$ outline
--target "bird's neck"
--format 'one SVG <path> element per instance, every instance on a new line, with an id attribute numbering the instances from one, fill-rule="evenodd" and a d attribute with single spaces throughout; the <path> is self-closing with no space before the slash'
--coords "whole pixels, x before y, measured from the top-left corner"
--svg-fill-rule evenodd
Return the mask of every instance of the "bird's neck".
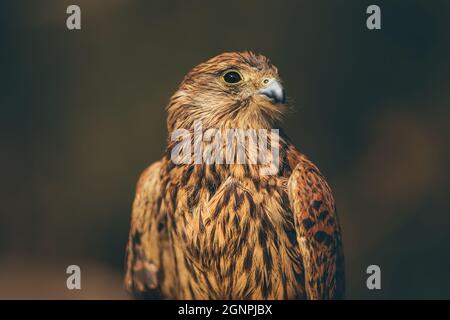
<path id="1" fill-rule="evenodd" d="M 262 178 L 264 179 L 275 176 L 287 176 L 291 170 L 289 163 L 288 154 L 291 145 L 280 129 L 238 129 L 226 128 L 214 129 L 210 128 L 205 130 L 199 126 L 191 130 L 182 132 L 177 136 L 172 136 L 168 146 L 166 155 L 175 166 L 184 166 L 207 167 L 225 178 L 229 176 L 239 179 L 246 177 Z"/>

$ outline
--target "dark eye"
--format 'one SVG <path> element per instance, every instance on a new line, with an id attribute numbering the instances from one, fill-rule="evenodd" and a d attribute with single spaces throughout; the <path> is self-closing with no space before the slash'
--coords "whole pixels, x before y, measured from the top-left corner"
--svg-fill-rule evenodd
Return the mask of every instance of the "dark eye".
<path id="1" fill-rule="evenodd" d="M 228 83 L 234 84 L 240 82 L 242 79 L 241 75 L 236 71 L 227 71 L 223 76 L 224 81 Z"/>

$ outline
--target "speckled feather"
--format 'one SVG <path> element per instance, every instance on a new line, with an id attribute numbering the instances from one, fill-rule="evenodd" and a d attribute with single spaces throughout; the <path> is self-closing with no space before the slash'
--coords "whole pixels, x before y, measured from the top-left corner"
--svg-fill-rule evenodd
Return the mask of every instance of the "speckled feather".
<path id="1" fill-rule="evenodd" d="M 260 176 L 261 165 L 243 164 L 195 164 L 175 165 L 169 158 L 175 143 L 169 141 L 165 156 L 144 171 L 138 183 L 132 213 L 130 236 L 127 251 L 125 286 L 138 297 L 178 299 L 336 299 L 344 296 L 344 264 L 339 223 L 331 190 L 318 168 L 295 148 L 281 129 L 280 132 L 280 167 L 276 175 Z M 222 54 L 194 68 L 185 78 L 168 105 L 168 128 L 170 133 L 177 128 L 192 130 L 194 120 L 201 120 L 205 128 L 218 128 L 267 129 L 278 128 L 285 106 L 256 95 L 262 78 L 269 77 L 279 80 L 278 71 L 265 57 L 248 52 Z M 239 70 L 246 78 L 241 85 L 230 87 L 216 79 L 222 72 L 231 68 Z"/>

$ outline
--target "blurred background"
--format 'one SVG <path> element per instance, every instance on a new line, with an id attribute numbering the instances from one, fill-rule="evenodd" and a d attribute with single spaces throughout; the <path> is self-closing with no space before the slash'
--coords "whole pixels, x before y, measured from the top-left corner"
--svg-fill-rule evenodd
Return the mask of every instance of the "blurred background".
<path id="1" fill-rule="evenodd" d="M 122 0 L 92 1 L 40 0 L 2 2 L 0 13 L 0 104 L 1 108 L 0 259 L 0 298 L 117 299 L 129 298 L 122 288 L 124 253 L 129 227 L 130 209 L 138 176 L 144 168 L 161 157 L 166 143 L 165 106 L 183 77 L 193 66 L 223 51 L 251 50 L 268 56 L 279 69 L 289 96 L 295 103 L 295 110 L 286 116 L 286 130 L 298 147 L 315 162 L 326 176 L 334 191 L 343 230 L 347 267 L 348 299 L 450 299 L 450 168 L 449 131 L 450 107 L 450 2 L 446 1 L 266 1 L 130 1 Z M 66 290 L 66 267 L 71 264 L 80 265 L 82 272 L 82 291 Z M 66 27 L 66 7 L 78 3 L 82 12 L 82 31 L 69 31 Z M 380 5 L 382 12 L 382 30 L 370 31 L 366 28 L 366 7 L 371 4 Z M 382 291 L 369 291 L 366 287 L 366 268 L 373 264 L 380 265 L 382 273 Z"/>

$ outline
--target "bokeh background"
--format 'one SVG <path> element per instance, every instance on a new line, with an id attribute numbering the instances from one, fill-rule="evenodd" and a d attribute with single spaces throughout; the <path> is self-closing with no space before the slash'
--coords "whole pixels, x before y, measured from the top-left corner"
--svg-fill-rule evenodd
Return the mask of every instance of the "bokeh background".
<path id="1" fill-rule="evenodd" d="M 1 109 L 0 204 L 0 298 L 117 299 L 129 298 L 122 288 L 123 261 L 135 184 L 141 171 L 161 156 L 166 142 L 165 106 L 184 75 L 193 66 L 223 51 L 252 50 L 266 55 L 278 66 L 289 96 L 295 103 L 295 110 L 286 116 L 287 132 L 299 148 L 318 164 L 334 189 L 344 235 L 348 284 L 347 297 L 353 299 L 450 299 L 450 285 L 449 124 L 450 116 L 450 1 L 260 1 L 128 1 L 124 0 L 92 1 L 40 0 L 2 2 L 0 13 L 0 103 Z M 382 31 L 369 31 L 366 27 L 366 9 L 369 4 L 379 4 L 382 10 Z M 66 27 L 66 7 L 77 3 L 82 9 L 82 31 L 69 31 Z M 382 291 L 369 291 L 366 287 L 366 267 L 372 264 L 380 265 L 382 272 Z M 66 266 L 78 264 L 82 271 L 82 291 L 66 290 Z"/>

